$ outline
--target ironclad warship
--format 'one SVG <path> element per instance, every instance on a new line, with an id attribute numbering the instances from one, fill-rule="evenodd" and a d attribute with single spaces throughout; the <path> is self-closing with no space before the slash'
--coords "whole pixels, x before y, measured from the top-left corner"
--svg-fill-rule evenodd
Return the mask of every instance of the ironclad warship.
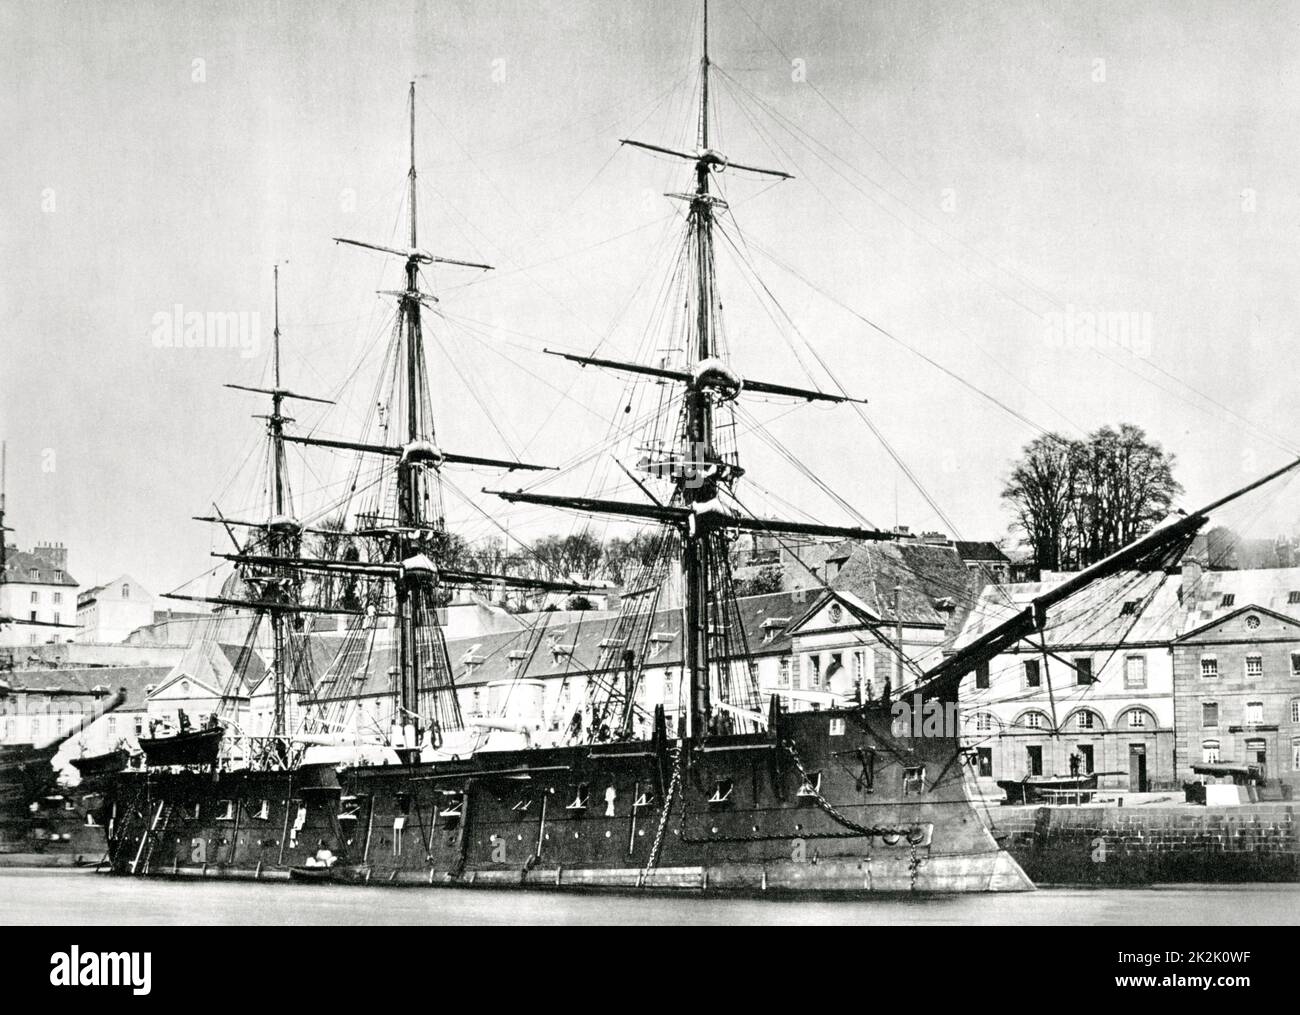
<path id="1" fill-rule="evenodd" d="M 450 589 L 491 586 L 578 592 L 582 584 L 469 570 L 449 557 L 441 472 L 457 464 L 517 471 L 539 466 L 444 451 L 435 440 L 421 314 L 437 300 L 421 283 L 422 265 L 488 266 L 429 254 L 417 242 L 414 82 L 411 90 L 408 246 L 339 241 L 402 259 L 406 270 L 384 368 L 390 383 L 366 440 L 329 439 L 286 431 L 285 400 L 305 398 L 280 384 L 278 310 L 273 381 L 268 423 L 271 502 L 265 520 L 208 516 L 232 534 L 235 575 L 211 603 L 269 623 L 273 718 L 268 730 L 247 729 L 225 708 L 207 726 L 143 739 L 147 767 L 113 775 L 104 815 L 111 869 L 128 875 L 280 878 L 386 884 L 759 892 L 970 892 L 1031 890 L 1034 886 L 993 835 L 968 790 L 970 760 L 953 725 L 898 722 L 897 695 L 950 715 L 961 678 L 998 651 L 1040 629 L 1050 607 L 1120 568 L 1158 568 L 1188 543 L 1215 505 L 1165 525 L 1067 582 L 894 692 L 800 712 L 761 698 L 738 611 L 728 549 L 737 532 L 877 541 L 895 538 L 890 531 L 763 518 L 744 508 L 732 410 L 747 393 L 843 404 L 853 397 L 743 377 L 725 349 L 714 267 L 715 219 L 727 209 L 713 182 L 722 170 L 783 179 L 789 174 L 734 161 L 711 146 L 707 6 L 705 2 L 695 150 L 628 140 L 621 143 L 688 163 L 693 187 L 670 197 L 685 203 L 678 363 L 649 364 L 562 353 L 580 366 L 626 373 L 673 396 L 652 420 L 633 479 L 639 498 L 620 500 L 523 490 L 492 490 L 507 502 L 627 519 L 656 529 L 658 553 L 627 586 L 580 707 L 558 735 L 500 748 L 497 734 L 521 732 L 506 718 L 465 722 L 439 617 Z M 312 527 L 295 518 L 285 479 L 286 442 L 377 463 L 366 504 L 347 504 L 342 525 Z M 681 610 L 683 681 L 679 722 L 639 694 L 659 596 L 672 585 Z M 361 735 L 356 699 L 370 674 L 388 664 L 394 705 L 379 737 Z M 307 648 L 311 617 L 342 615 L 342 643 L 323 661 Z M 315 534 L 343 552 L 312 552 L 305 537 Z"/>

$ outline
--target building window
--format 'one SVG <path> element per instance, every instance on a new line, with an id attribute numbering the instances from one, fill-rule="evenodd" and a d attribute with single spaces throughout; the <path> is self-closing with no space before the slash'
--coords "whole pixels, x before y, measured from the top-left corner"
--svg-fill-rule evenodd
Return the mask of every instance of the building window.
<path id="1" fill-rule="evenodd" d="M 1032 711 L 1025 714 L 1023 718 L 1023 725 L 1028 728 L 1033 729 L 1040 729 L 1044 727 L 1044 713 L 1036 711 Z"/>
<path id="2" fill-rule="evenodd" d="M 39 604 L 39 593 L 36 589 L 30 592 L 30 602 L 34 604 Z"/>
<path id="3" fill-rule="evenodd" d="M 989 670 L 989 663 L 986 661 L 978 664 L 975 671 L 975 685 L 977 689 L 988 689 L 990 685 Z"/>
<path id="4" fill-rule="evenodd" d="M 1200 666 L 1202 678 L 1210 679 L 1217 678 L 1219 674 L 1217 657 L 1212 656 L 1202 656 L 1200 659 Z"/>
<path id="5" fill-rule="evenodd" d="M 814 655 L 808 657 L 809 688 L 816 689 L 821 686 L 821 661 L 820 656 Z"/>
<path id="6" fill-rule="evenodd" d="M 1300 698 L 1292 698 L 1290 708 L 1291 722 L 1294 724 L 1300 724 Z"/>
<path id="7" fill-rule="evenodd" d="M 992 778 L 992 749 L 987 747 L 977 748 L 977 769 L 979 777 Z"/>
<path id="8" fill-rule="evenodd" d="M 778 673 L 778 687 L 783 688 L 789 688 L 790 684 L 792 660 L 789 655 L 780 657 Z"/>
<path id="9" fill-rule="evenodd" d="M 1300 738 L 1293 738 L 1291 743 L 1292 749 L 1292 771 L 1300 771 Z"/>
<path id="10" fill-rule="evenodd" d="M 1081 744 L 1077 746 L 1077 751 L 1080 757 L 1080 769 L 1085 774 L 1092 774 L 1095 766 L 1094 746 L 1090 744 Z"/>
<path id="11" fill-rule="evenodd" d="M 130 586 L 128 583 L 124 583 L 121 589 L 121 598 L 126 599 L 130 598 Z"/>
<path id="12" fill-rule="evenodd" d="M 60 618 L 60 613 L 57 611 L 53 613 L 53 621 L 56 625 L 61 623 Z"/>
<path id="13" fill-rule="evenodd" d="M 38 615 L 36 610 L 31 610 L 29 613 L 29 620 L 35 623 L 38 619 Z M 31 639 L 32 643 L 34 644 L 36 640 L 36 636 L 32 634 Z"/>
<path id="14" fill-rule="evenodd" d="M 1260 701 L 1251 701 L 1246 703 L 1245 714 L 1245 722 L 1249 725 L 1259 725 L 1263 723 L 1263 703 Z"/>
<path id="15" fill-rule="evenodd" d="M 1292 677 L 1300 677 L 1300 652 L 1291 652 L 1290 655 Z"/>
<path id="16" fill-rule="evenodd" d="M 1202 745 L 1202 762 L 1208 764 L 1215 764 L 1220 762 L 1220 742 L 1217 740 L 1205 740 Z"/>
<path id="17" fill-rule="evenodd" d="M 38 568 L 29 568 L 29 576 L 33 581 L 39 580 L 39 575 L 40 573 Z"/>
<path id="18" fill-rule="evenodd" d="M 975 729 L 977 733 L 991 733 L 994 728 L 994 718 L 992 714 L 987 712 L 978 712 L 975 717 Z"/>
<path id="19" fill-rule="evenodd" d="M 1263 670 L 1262 655 L 1255 653 L 1246 655 L 1246 661 L 1245 670 L 1247 678 L 1258 678 L 1263 676 Z"/>
<path id="20" fill-rule="evenodd" d="M 1029 659 L 1024 662 L 1023 667 L 1026 687 L 1031 688 L 1038 688 L 1041 684 L 1040 665 L 1038 659 Z"/>
<path id="21" fill-rule="evenodd" d="M 116 717 L 109 716 L 107 720 L 107 732 L 109 737 L 112 738 L 116 736 Z"/>
<path id="22" fill-rule="evenodd" d="M 1133 709 L 1128 712 L 1128 723 L 1130 728 L 1135 729 L 1144 729 L 1147 725 L 1147 713 L 1141 709 Z"/>
<path id="23" fill-rule="evenodd" d="M 1092 665 L 1092 661 L 1091 657 L 1077 657 L 1073 660 L 1076 676 L 1076 685 L 1083 686 L 1093 684 Z"/>
<path id="24" fill-rule="evenodd" d="M 53 593 L 53 602 L 56 604 L 62 604 L 62 593 L 57 591 Z"/>
<path id="25" fill-rule="evenodd" d="M 1202 707 L 1202 727 L 1208 727 L 1217 728 L 1218 724 L 1218 702 L 1203 702 Z"/>
<path id="26" fill-rule="evenodd" d="M 1145 689 L 1147 685 L 1146 668 L 1146 659 L 1144 655 L 1127 655 L 1124 662 L 1124 685 L 1126 689 Z"/>
<path id="27" fill-rule="evenodd" d="M 1079 730 L 1090 730 L 1094 729 L 1095 721 L 1095 714 L 1087 710 L 1083 710 L 1078 713 L 1076 723 Z"/>
<path id="28" fill-rule="evenodd" d="M 664 702 L 666 706 L 671 706 L 676 705 L 677 701 L 676 676 L 674 670 L 666 669 L 664 673 Z"/>

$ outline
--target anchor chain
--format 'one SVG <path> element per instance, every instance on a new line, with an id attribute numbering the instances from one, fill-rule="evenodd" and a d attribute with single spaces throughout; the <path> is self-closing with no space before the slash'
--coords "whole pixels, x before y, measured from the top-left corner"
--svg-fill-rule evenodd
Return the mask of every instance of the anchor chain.
<path id="1" fill-rule="evenodd" d="M 790 756 L 800 773 L 804 785 L 810 792 L 818 806 L 835 821 L 861 836 L 869 837 L 893 835 L 898 836 L 909 836 L 914 829 L 887 826 L 883 827 L 870 827 L 859 824 L 846 816 L 837 809 L 823 796 L 810 777 L 798 753 L 793 740 L 782 740 L 782 746 Z"/>
<path id="2" fill-rule="evenodd" d="M 638 877 L 637 888 L 644 887 L 645 878 L 657 865 L 664 834 L 668 824 L 672 805 L 680 785 L 682 775 L 681 750 L 680 747 L 672 749 L 674 771 L 665 798 L 661 817 L 647 862 Z"/>

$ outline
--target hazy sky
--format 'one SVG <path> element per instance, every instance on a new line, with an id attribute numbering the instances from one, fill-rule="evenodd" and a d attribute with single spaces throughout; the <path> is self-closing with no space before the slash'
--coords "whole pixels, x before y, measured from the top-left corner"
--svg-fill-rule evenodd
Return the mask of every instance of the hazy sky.
<path id="1" fill-rule="evenodd" d="M 302 425 L 349 434 L 369 402 L 389 309 L 375 290 L 399 285 L 399 263 L 330 242 L 336 234 L 387 243 L 402 237 L 407 81 L 418 78 L 421 244 L 443 254 L 496 264 L 490 276 L 443 268 L 430 275 L 447 318 L 426 320 L 444 448 L 562 462 L 600 440 L 625 401 L 621 378 L 556 363 L 542 346 L 634 356 L 654 316 L 681 210 L 661 194 L 689 186 L 682 164 L 617 147 L 619 137 L 692 144 L 698 0 L 649 2 L 60 3 L 0 1 L 0 436 L 8 442 L 9 521 L 20 544 L 62 540 L 83 586 L 126 572 L 161 592 L 204 572 L 221 542 L 191 518 L 218 500 L 229 514 L 256 509 L 260 398 L 220 386 L 264 381 L 271 326 L 271 264 L 286 259 L 280 292 L 288 385 L 343 401 L 327 412 L 300 409 Z M 1077 436 L 1102 424 L 1135 421 L 1175 453 L 1190 505 L 1283 461 L 1300 440 L 1294 408 L 1299 252 L 1300 3 L 842 0 L 713 0 L 717 143 L 732 157 L 794 173 L 780 185 L 731 171 L 718 178 L 761 278 L 845 386 L 871 400 L 865 411 L 965 538 L 1001 538 L 1009 520 L 999 497 L 1008 462 L 1040 426 Z M 852 410 L 756 402 L 750 412 L 872 522 L 948 530 Z M 810 353 L 769 317 L 729 253 L 719 269 L 734 361 L 750 375 L 805 383 Z M 153 326 L 175 309 L 260 314 L 258 349 L 159 349 Z M 741 438 L 747 466 L 774 498 L 754 497 L 768 511 L 787 501 L 829 522 L 848 517 L 760 444 Z M 1066 312 L 1123 314 L 1135 326 L 1125 345 L 1063 340 Z M 303 515 L 343 477 L 345 463 L 293 454 Z M 570 528 L 571 518 L 488 508 L 518 534 Z M 455 509 L 471 536 L 491 531 L 481 517 Z M 465 492 L 499 480 L 487 473 L 454 478 Z M 563 476 L 545 488 L 583 489 L 590 480 Z M 918 352 L 992 397 L 956 382 Z"/>

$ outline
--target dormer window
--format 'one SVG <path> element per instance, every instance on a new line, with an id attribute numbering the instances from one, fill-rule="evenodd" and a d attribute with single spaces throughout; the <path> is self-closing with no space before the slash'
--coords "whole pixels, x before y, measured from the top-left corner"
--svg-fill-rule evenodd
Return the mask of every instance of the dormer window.
<path id="1" fill-rule="evenodd" d="M 478 650 L 482 644 L 475 644 L 466 652 L 461 661 L 467 672 L 472 673 L 475 667 L 486 661 L 486 657 L 479 655 Z"/>
<path id="2" fill-rule="evenodd" d="M 1235 603 L 1235 594 L 1231 593 L 1224 593 L 1220 604 L 1222 608 L 1232 607 Z"/>
<path id="3" fill-rule="evenodd" d="M 130 587 L 129 583 L 123 583 L 121 590 L 121 598 L 126 599 L 130 599 Z"/>
<path id="4" fill-rule="evenodd" d="M 673 641 L 675 636 L 673 634 L 664 632 L 655 632 L 650 634 L 649 639 L 649 644 L 648 657 L 653 659 L 661 655 L 665 649 L 667 645 Z"/>
<path id="5" fill-rule="evenodd" d="M 40 576 L 39 568 L 29 568 L 29 575 L 30 579 L 34 581 L 38 581 Z"/>
<path id="6" fill-rule="evenodd" d="M 510 671 L 516 671 L 522 662 L 527 656 L 526 650 L 513 650 L 508 653 L 509 667 Z"/>

